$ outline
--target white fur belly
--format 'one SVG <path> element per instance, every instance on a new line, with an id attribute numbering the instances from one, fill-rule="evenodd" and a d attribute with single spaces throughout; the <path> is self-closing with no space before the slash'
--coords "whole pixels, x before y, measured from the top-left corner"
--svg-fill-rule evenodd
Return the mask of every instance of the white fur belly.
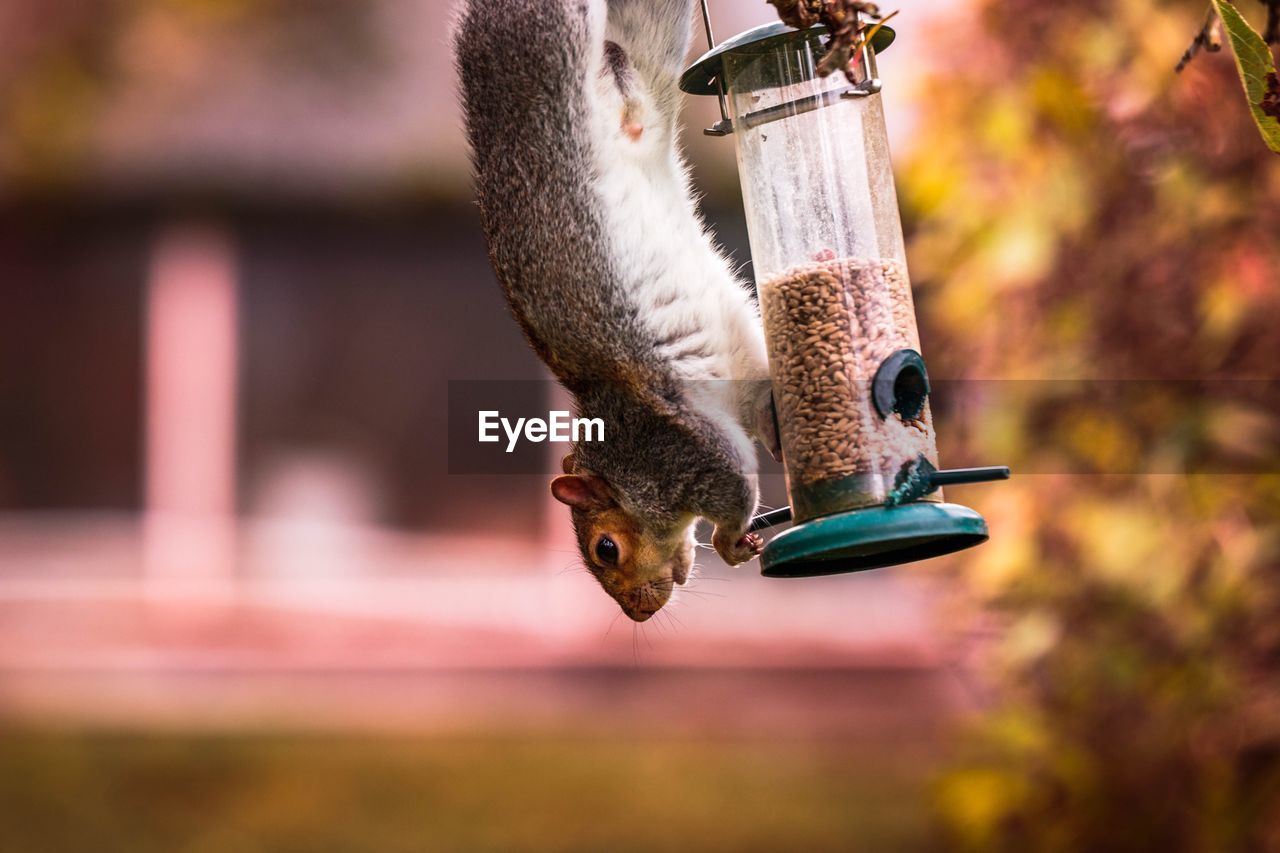
<path id="1" fill-rule="evenodd" d="M 741 379 L 740 352 L 741 312 L 752 312 L 750 298 L 731 273 L 728 263 L 707 238 L 687 196 L 677 164 L 616 162 L 604 171 L 600 186 L 609 216 L 615 251 L 631 299 L 640 309 L 640 314 L 659 343 L 659 355 L 668 359 L 678 376 L 688 379 Z"/>

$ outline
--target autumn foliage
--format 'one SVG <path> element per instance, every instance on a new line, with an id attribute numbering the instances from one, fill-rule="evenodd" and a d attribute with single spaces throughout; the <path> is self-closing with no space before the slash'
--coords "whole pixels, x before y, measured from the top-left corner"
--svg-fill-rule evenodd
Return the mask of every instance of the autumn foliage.
<path id="1" fill-rule="evenodd" d="M 919 144 L 900 185 L 913 228 L 910 260 L 934 371 L 970 378 L 1024 379 L 1032 390 L 993 405 L 974 399 L 961 443 L 976 459 L 1013 462 L 1025 475 L 972 496 L 990 520 L 994 539 L 962 564 L 958 580 L 977 608 L 956 611 L 957 643 L 973 645 L 982 664 L 986 711 L 955 767 L 935 789 L 945 835 L 961 849 L 1106 850 L 1280 849 L 1280 444 L 1280 230 L 1280 160 L 1258 139 L 1228 55 L 1203 55 L 1179 77 L 1171 69 L 1204 12 L 1202 4 L 1125 0 L 1062 4 L 1017 0 L 978 2 L 969 28 L 938 40 L 948 70 L 931 81 Z"/>

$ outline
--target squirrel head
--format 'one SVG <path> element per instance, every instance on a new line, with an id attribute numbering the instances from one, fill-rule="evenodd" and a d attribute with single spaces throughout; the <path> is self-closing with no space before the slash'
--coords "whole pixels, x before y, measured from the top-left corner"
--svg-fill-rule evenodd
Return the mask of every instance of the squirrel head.
<path id="1" fill-rule="evenodd" d="M 655 530 L 628 513 L 620 504 L 606 481 L 593 474 L 567 473 L 552 480 L 551 491 L 556 499 L 570 507 L 574 529 L 585 565 L 628 617 L 637 622 L 644 622 L 668 602 L 675 586 L 686 582 L 693 564 L 695 545 L 692 520 L 671 530 Z"/>

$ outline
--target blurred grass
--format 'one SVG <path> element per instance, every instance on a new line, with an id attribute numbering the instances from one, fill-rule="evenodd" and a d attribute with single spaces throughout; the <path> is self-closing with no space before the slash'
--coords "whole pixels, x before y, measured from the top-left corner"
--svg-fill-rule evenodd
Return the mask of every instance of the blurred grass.
<path id="1" fill-rule="evenodd" d="M 532 736 L 488 736 L 451 739 L 403 735 L 62 733 L 18 730 L 0 734 L 0 851 L 94 851 L 98 853 L 302 851 L 543 850 L 733 850 L 822 849 L 911 850 L 929 847 L 926 751 L 873 747 L 809 740 L 726 741 Z"/>

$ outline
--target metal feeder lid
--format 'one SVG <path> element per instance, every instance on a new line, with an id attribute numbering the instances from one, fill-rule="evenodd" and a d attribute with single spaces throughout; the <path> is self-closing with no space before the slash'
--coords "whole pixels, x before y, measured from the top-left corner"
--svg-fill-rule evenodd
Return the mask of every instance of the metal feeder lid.
<path id="1" fill-rule="evenodd" d="M 735 52 L 766 52 L 781 44 L 813 38 L 827 32 L 827 26 L 818 24 L 805 30 L 797 30 L 779 21 L 750 29 L 721 43 L 706 53 L 685 71 L 679 82 L 680 89 L 689 94 L 702 95 L 719 95 L 718 79 L 722 71 L 724 55 Z M 876 54 L 880 54 L 892 44 L 896 36 L 895 30 L 887 26 L 882 26 L 871 40 L 871 46 Z"/>

